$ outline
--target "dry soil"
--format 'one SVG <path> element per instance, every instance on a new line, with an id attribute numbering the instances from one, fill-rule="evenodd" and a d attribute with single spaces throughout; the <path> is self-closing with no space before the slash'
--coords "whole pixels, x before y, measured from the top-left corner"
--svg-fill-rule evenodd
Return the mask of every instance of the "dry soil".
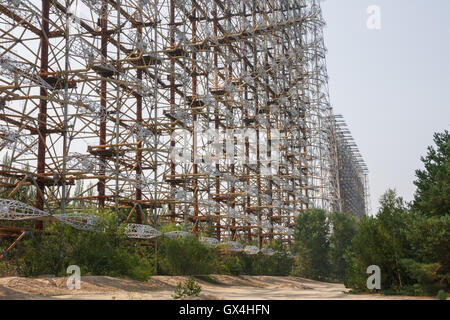
<path id="1" fill-rule="evenodd" d="M 171 299 L 177 282 L 185 281 L 186 277 L 160 276 L 153 276 L 149 281 L 145 282 L 101 276 L 89 276 L 81 277 L 81 290 L 68 290 L 67 285 L 67 278 L 59 277 L 43 276 L 38 278 L 8 277 L 0 278 L 0 299 L 80 299 L 123 300 L 131 299 L 135 300 L 146 299 L 154 300 Z M 195 280 L 202 286 L 201 296 L 189 299 L 216 300 L 228 299 L 243 300 L 263 300 L 267 299 L 274 300 L 280 299 L 285 300 L 318 300 L 323 299 L 342 300 L 415 299 L 430 299 L 425 297 L 416 297 L 349 294 L 347 289 L 341 284 L 332 284 L 295 277 L 255 276 L 238 276 L 213 275 Z"/>

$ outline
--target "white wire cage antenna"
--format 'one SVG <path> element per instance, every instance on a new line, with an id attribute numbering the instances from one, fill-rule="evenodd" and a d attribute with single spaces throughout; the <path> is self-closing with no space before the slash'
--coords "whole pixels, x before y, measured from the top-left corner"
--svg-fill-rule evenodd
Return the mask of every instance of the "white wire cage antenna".
<path id="1" fill-rule="evenodd" d="M 39 10 L 35 5 L 28 0 L 0 0 L 0 4 L 7 9 L 16 16 L 21 17 L 23 21 L 35 27 L 39 27 L 41 25 L 41 21 L 40 17 Z"/>
<path id="2" fill-rule="evenodd" d="M 73 212 L 75 213 L 61 214 L 56 214 L 52 216 L 61 222 L 69 225 L 74 228 L 83 231 L 100 232 L 104 231 L 101 228 L 101 223 L 103 222 L 103 218 L 92 214 L 80 212 Z"/>
<path id="3" fill-rule="evenodd" d="M 26 220 L 37 219 L 45 217 L 52 217 L 79 230 L 82 230 L 95 232 L 99 232 L 99 226 L 101 221 L 101 217 L 86 213 L 80 213 L 58 214 L 53 215 L 16 200 L 0 199 L 0 220 Z"/>
<path id="4" fill-rule="evenodd" d="M 207 207 L 214 207 L 219 204 L 218 203 L 218 202 L 213 200 L 207 199 L 202 199 L 198 200 L 198 202 L 199 207 L 200 206 Z"/>
<path id="5" fill-rule="evenodd" d="M 163 233 L 148 225 L 138 224 L 130 224 L 132 223 L 126 225 L 125 229 L 125 233 L 129 238 L 140 239 L 145 239 L 149 240 L 164 237 L 175 239 L 182 239 L 182 238 L 194 236 L 193 234 L 186 231 L 172 231 Z M 255 246 L 246 246 L 245 250 L 242 244 L 236 241 L 229 241 L 221 242 L 215 238 L 209 237 L 202 237 L 198 240 L 204 244 L 209 247 L 216 247 L 222 245 L 231 251 L 236 252 L 243 252 L 251 255 L 256 254 L 260 252 L 266 255 L 272 255 L 276 253 L 273 249 L 269 248 L 265 248 L 260 250 Z"/>
<path id="6" fill-rule="evenodd" d="M 260 251 L 260 249 L 258 247 L 254 246 L 247 246 L 243 249 L 244 253 L 251 255 L 255 255 L 259 253 Z"/>
<path id="7" fill-rule="evenodd" d="M 113 166 L 106 162 L 106 163 L 97 158 L 91 156 L 87 154 L 82 154 L 74 152 L 68 156 L 67 165 L 68 170 L 80 171 L 87 173 L 98 173 L 102 170 L 104 175 L 109 176 L 116 176 L 127 182 L 136 188 L 145 189 L 149 188 L 153 182 L 151 178 L 147 177 L 143 174 L 132 173 L 124 171 L 116 170 Z"/>
<path id="8" fill-rule="evenodd" d="M 153 95 L 153 89 L 147 85 L 142 81 L 138 81 L 135 77 L 123 72 L 121 72 L 111 64 L 106 61 L 108 61 L 107 57 L 103 56 L 99 49 L 94 46 L 83 38 L 76 36 L 72 38 L 69 49 L 71 53 L 81 57 L 86 61 L 86 65 L 92 67 L 96 66 L 100 70 L 110 72 L 113 74 L 120 74 L 121 80 L 127 82 L 127 86 L 133 87 L 134 91 L 143 97 L 147 97 Z M 100 10 L 101 6 L 101 1 L 93 0 L 82 0 L 87 6 L 94 10 Z M 75 23 L 75 27 L 81 35 L 81 19 L 73 14 L 71 16 L 72 20 L 71 21 Z"/>
<path id="9" fill-rule="evenodd" d="M 82 58 L 85 62 L 86 66 L 92 65 L 96 60 L 100 60 L 101 56 L 102 56 L 99 50 L 83 38 L 78 36 L 73 36 L 69 42 L 69 51 L 71 54 L 73 56 Z M 74 22 L 76 22 L 75 25 L 78 29 L 79 25 L 77 23 L 79 22 L 78 17 L 72 16 Z"/>
<path id="10" fill-rule="evenodd" d="M 210 237 L 201 237 L 200 240 L 202 243 L 209 247 L 215 247 L 219 245 L 220 243 L 220 241 L 218 239 Z"/>
<path id="11" fill-rule="evenodd" d="M 149 146 L 155 146 L 159 144 L 160 142 L 160 138 L 157 133 L 154 132 L 139 124 L 135 124 L 137 125 L 134 125 L 131 131 L 132 131 L 134 136 L 135 136 L 136 140 L 139 140 L 143 142 Z"/>
<path id="12" fill-rule="evenodd" d="M 20 79 L 22 82 L 36 84 L 43 87 L 47 89 L 53 89 L 39 74 L 35 66 L 29 66 L 19 61 L 13 59 L 6 55 L 2 55 L 4 56 L 0 56 L 0 74 L 8 78 L 16 83 Z"/>
<path id="13" fill-rule="evenodd" d="M 98 118 L 100 121 L 104 121 L 108 118 L 109 113 L 105 108 L 97 102 L 92 100 L 85 96 L 75 93 L 69 93 L 68 97 L 69 99 L 69 103 L 73 105 L 77 106 L 77 115 L 81 115 Z"/>
<path id="14" fill-rule="evenodd" d="M 124 172 L 120 171 L 118 172 L 113 166 L 87 154 L 83 154 L 75 152 L 70 154 L 67 159 L 67 169 L 73 171 L 79 171 L 87 173 L 94 173 L 99 172 L 103 169 L 103 174 L 108 175 L 116 175 L 127 181 L 131 184 L 136 187 L 147 188 L 151 183 L 150 179 L 142 175 L 137 175 L 133 173 Z"/>
<path id="15" fill-rule="evenodd" d="M 229 218 L 236 218 L 240 217 L 239 213 L 231 207 L 227 207 L 226 217 L 227 216 Z"/>
<path id="16" fill-rule="evenodd" d="M 50 216 L 50 214 L 44 211 L 38 209 L 19 201 L 7 199 L 0 199 L 0 220 L 25 220 L 36 219 Z"/>
<path id="17" fill-rule="evenodd" d="M 142 190 L 142 189 L 146 189 L 150 188 L 153 183 L 152 179 L 151 179 L 147 177 L 143 174 L 139 174 L 124 172 L 120 172 L 118 173 L 119 177 L 120 177 L 124 179 L 133 186 Z"/>
<path id="18" fill-rule="evenodd" d="M 208 176 L 213 177 L 221 177 L 223 174 L 213 165 L 205 163 L 206 164 L 201 163 L 203 164 L 199 164 L 199 170 L 207 174 Z"/>
<path id="19" fill-rule="evenodd" d="M 155 239 L 160 237 L 164 234 L 163 233 L 152 227 L 148 225 L 138 224 L 134 224 L 130 223 L 125 226 L 125 235 L 129 237 L 129 238 L 142 239 Z"/>
<path id="20" fill-rule="evenodd" d="M 67 161 L 67 166 L 68 170 L 78 170 L 84 172 L 97 172 L 102 168 L 106 170 L 109 167 L 105 163 L 98 159 L 93 157 L 90 155 L 75 152 L 70 154 L 69 155 Z"/>
<path id="21" fill-rule="evenodd" d="M 266 220 L 264 221 L 262 221 L 261 226 L 263 228 L 264 228 L 268 229 L 273 228 L 273 224 L 270 221 Z"/>
<path id="22" fill-rule="evenodd" d="M 194 200 L 194 198 L 184 190 L 180 188 L 175 188 L 174 190 L 174 194 L 173 199 L 179 202 L 190 202 Z"/>
<path id="23" fill-rule="evenodd" d="M 176 239 L 179 238 L 183 238 L 188 236 L 192 236 L 192 234 L 188 232 L 184 231 L 172 231 L 164 233 L 159 231 L 156 229 L 148 225 L 138 224 L 134 224 L 130 223 L 125 226 L 125 233 L 129 238 L 142 239 L 154 239 L 162 237 L 167 237 Z"/>
<path id="24" fill-rule="evenodd" d="M 271 248 L 263 248 L 259 251 L 265 255 L 271 256 L 275 254 L 276 252 Z"/>
<path id="25" fill-rule="evenodd" d="M 37 149 L 37 139 L 32 139 L 34 138 L 24 135 L 24 134 L 14 130 L 10 130 L 8 127 L 0 126 L 0 136 L 3 140 L 0 140 L 0 150 L 4 148 L 9 149 L 7 150 L 17 151 L 24 154 L 29 153 L 33 154 Z"/>
<path id="26" fill-rule="evenodd" d="M 236 252 L 242 252 L 243 250 L 243 245 L 240 243 L 236 241 L 228 241 L 223 243 L 224 247 L 231 251 Z"/>
<path id="27" fill-rule="evenodd" d="M 83 3 L 96 13 L 99 14 L 101 10 L 102 5 L 102 1 L 100 0 L 81 0 Z"/>
<path id="28" fill-rule="evenodd" d="M 163 235 L 164 237 L 175 238 L 175 239 L 180 238 L 190 237 L 194 235 L 193 234 L 186 231 L 171 231 L 169 232 L 163 233 Z"/>

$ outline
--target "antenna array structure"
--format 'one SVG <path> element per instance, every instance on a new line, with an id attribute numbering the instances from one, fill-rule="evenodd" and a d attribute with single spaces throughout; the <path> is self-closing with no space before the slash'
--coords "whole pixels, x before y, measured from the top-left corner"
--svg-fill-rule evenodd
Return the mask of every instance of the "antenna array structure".
<path id="1" fill-rule="evenodd" d="M 93 207 L 127 213 L 127 222 L 155 225 L 167 222 L 179 223 L 195 235 L 212 233 L 217 240 L 242 241 L 260 246 L 273 239 L 281 239 L 286 245 L 291 243 L 296 215 L 309 208 L 321 208 L 327 211 L 345 210 L 354 215 L 363 215 L 367 208 L 364 189 L 367 185 L 365 170 L 334 116 L 329 100 L 323 31 L 323 21 L 319 0 L 0 0 L 0 154 L 8 156 L 0 168 L 2 198 L 13 198 L 19 195 L 39 212 L 63 215 L 75 214 Z M 14 233 L 16 221 L 10 217 L 0 231 L 6 234 Z M 34 219 L 34 229 L 42 230 L 47 216 Z M 22 187 L 30 187 L 34 192 L 22 195 Z"/>

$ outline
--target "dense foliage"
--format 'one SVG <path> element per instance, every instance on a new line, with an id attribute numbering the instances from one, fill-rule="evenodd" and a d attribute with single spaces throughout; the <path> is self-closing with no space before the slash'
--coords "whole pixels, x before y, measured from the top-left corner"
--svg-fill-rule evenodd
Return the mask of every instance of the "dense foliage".
<path id="1" fill-rule="evenodd" d="M 48 234 L 44 235 L 35 233 L 21 240 L 0 262 L 0 274 L 14 274 L 31 277 L 45 274 L 62 276 L 66 275 L 66 268 L 70 265 L 78 265 L 81 269 L 81 275 L 104 275 L 120 277 L 127 277 L 139 280 L 147 280 L 152 274 L 171 275 L 245 274 L 252 275 L 288 275 L 291 271 L 293 260 L 287 253 L 279 241 L 273 241 L 271 246 L 279 252 L 271 256 L 261 254 L 250 255 L 228 251 L 224 248 L 211 248 L 206 246 L 193 236 L 176 239 L 165 238 L 143 243 L 128 239 L 120 232 L 124 226 L 119 227 L 119 233 L 115 232 L 114 215 L 110 212 L 106 212 L 102 215 L 104 223 L 104 232 L 99 233 L 80 231 L 67 226 L 56 224 L 51 225 L 47 228 Z M 162 232 L 179 230 L 180 226 L 170 224 L 159 227 Z M 0 248 L 6 248 L 11 242 L 0 243 Z"/>
<path id="2" fill-rule="evenodd" d="M 103 218 L 105 232 L 99 233 L 84 232 L 55 223 L 47 227 L 48 235 L 34 233 L 19 242 L 0 262 L 0 274 L 17 274 L 25 276 L 36 276 L 44 274 L 65 275 L 65 267 L 74 264 L 80 266 L 82 275 L 106 275 L 145 280 L 153 274 L 204 276 L 209 274 L 256 275 L 293 275 L 328 281 L 341 281 L 356 291 L 367 291 L 366 282 L 368 277 L 367 266 L 376 265 L 381 268 L 381 290 L 389 294 L 436 295 L 441 299 L 446 297 L 449 290 L 450 274 L 450 134 L 446 132 L 434 135 L 435 147 L 429 147 L 427 156 L 422 159 L 425 169 L 416 171 L 416 191 L 414 201 L 409 205 L 391 189 L 380 198 L 380 208 L 375 216 L 364 216 L 357 225 L 353 217 L 341 212 L 326 214 L 323 210 L 309 209 L 299 214 L 296 221 L 292 251 L 296 259 L 289 255 L 280 240 L 273 240 L 269 246 L 278 252 L 271 257 L 260 253 L 254 255 L 232 252 L 223 247 L 209 248 L 193 236 L 180 239 L 165 238 L 144 243 L 128 239 L 120 232 L 116 233 L 115 214 L 111 212 L 95 213 Z M 31 188 L 19 189 L 13 198 L 24 201 L 33 196 Z M 183 229 L 181 225 L 169 224 L 158 227 L 163 232 Z M 213 237 L 215 229 L 211 226 L 204 235 Z M 1 240 L 0 250 L 7 248 L 11 243 Z M 128 212 L 118 212 L 119 219 L 123 222 Z M 3 195 L 8 195 L 11 190 L 2 190 Z"/>
<path id="3" fill-rule="evenodd" d="M 428 217 L 435 216 L 444 216 L 450 214 L 450 135 L 448 131 L 434 134 L 434 140 L 436 147 L 432 146 L 428 147 L 428 156 L 420 158 L 424 165 L 424 170 L 416 170 L 416 174 L 417 180 L 413 182 L 417 187 L 412 207 L 415 210 Z"/>
<path id="4" fill-rule="evenodd" d="M 297 259 L 292 273 L 296 275 L 320 280 L 343 281 L 345 276 L 346 261 L 344 259 L 344 253 L 349 246 L 356 231 L 356 224 L 354 218 L 344 213 L 337 212 L 327 215 L 324 210 L 311 209 L 303 212 L 297 217 L 294 235 L 295 241 L 294 251 Z"/>
<path id="5" fill-rule="evenodd" d="M 344 257 L 347 250 L 350 246 L 352 240 L 356 234 L 357 226 L 355 218 L 347 214 L 340 212 L 334 212 L 329 215 L 329 219 L 331 227 L 330 242 L 330 278 L 336 280 L 341 281 L 345 281 L 345 272 L 347 268 L 347 263 Z"/>
<path id="6" fill-rule="evenodd" d="M 51 224 L 47 229 L 48 234 L 34 233 L 22 239 L 6 257 L 1 261 L 3 273 L 12 273 L 30 277 L 44 274 L 53 275 L 66 275 L 66 268 L 70 265 L 79 265 L 82 275 L 97 275 L 122 276 L 140 280 L 147 280 L 154 269 L 152 267 L 153 259 L 149 248 L 130 245 L 125 238 L 114 232 L 115 228 L 114 219 L 108 214 L 102 214 L 105 232 L 94 232 L 80 231 L 65 225 L 57 224 Z"/>
<path id="7" fill-rule="evenodd" d="M 415 183 L 417 189 L 413 203 L 409 206 L 404 204 L 402 199 L 392 190 L 388 190 L 380 200 L 380 208 L 376 217 L 365 217 L 359 222 L 357 233 L 345 257 L 348 264 L 346 285 L 357 290 L 366 290 L 367 266 L 374 264 L 381 268 L 382 290 L 387 293 L 399 293 L 417 295 L 427 294 L 434 295 L 439 291 L 448 292 L 450 279 L 450 144 L 450 133 L 446 132 L 434 135 L 434 141 L 437 147 L 429 147 L 427 156 L 422 159 L 424 170 L 417 170 Z"/>
<path id="8" fill-rule="evenodd" d="M 434 135 L 435 147 L 429 147 L 427 156 L 422 158 L 424 169 L 416 171 L 417 180 L 413 183 L 418 187 L 412 204 L 407 204 L 396 194 L 395 190 L 389 190 L 380 198 L 380 208 L 375 216 L 365 216 L 356 224 L 352 218 L 342 213 L 332 213 L 327 216 L 324 211 L 315 209 L 305 211 L 298 216 L 295 231 L 295 251 L 297 258 L 292 274 L 323 280 L 342 281 L 355 291 L 367 291 L 367 268 L 373 264 L 381 268 L 381 291 L 388 294 L 435 295 L 439 292 L 441 298 L 449 291 L 450 272 L 450 139 L 449 132 Z"/>
<path id="9" fill-rule="evenodd" d="M 296 224 L 294 233 L 295 243 L 294 252 L 298 258 L 295 266 L 294 273 L 302 276 L 314 279 L 324 279 L 328 276 L 329 270 L 329 261 L 328 257 L 330 248 L 328 236 L 329 236 L 329 224 L 324 210 L 312 209 L 304 212 L 299 215 L 296 220 Z"/>

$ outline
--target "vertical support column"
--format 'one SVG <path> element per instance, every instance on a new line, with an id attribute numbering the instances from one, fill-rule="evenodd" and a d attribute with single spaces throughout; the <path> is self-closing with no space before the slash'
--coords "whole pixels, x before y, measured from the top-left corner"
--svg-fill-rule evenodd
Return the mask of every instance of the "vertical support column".
<path id="1" fill-rule="evenodd" d="M 257 198 L 257 206 L 256 210 L 258 222 L 261 223 L 261 206 L 262 206 L 260 194 L 261 194 L 261 173 L 260 150 L 260 134 L 259 125 L 255 120 L 256 134 L 256 158 L 257 164 L 256 175 L 258 195 Z M 257 73 L 258 57 L 256 36 L 254 34 L 252 43 L 253 47 L 253 74 L 256 75 Z M 253 90 L 253 96 L 255 104 L 256 111 L 256 115 L 259 115 L 260 110 L 258 92 L 256 84 Z M 256 8 L 257 5 L 256 0 L 253 0 L 252 17 L 253 15 L 253 25 L 255 29 L 257 25 L 256 22 L 257 11 Z M 258 246 L 261 250 L 263 240 L 261 227 L 258 226 Z"/>
<path id="2" fill-rule="evenodd" d="M 41 99 L 40 101 L 38 119 L 38 131 L 39 135 L 37 165 L 37 175 L 38 173 L 37 184 L 39 189 L 36 193 L 36 208 L 42 210 L 43 210 L 45 201 L 44 197 L 45 193 L 44 189 L 45 185 L 42 181 L 41 175 L 45 173 L 46 142 L 47 130 L 47 99 Z M 41 61 L 40 72 L 45 75 L 48 73 L 49 37 L 49 24 L 50 0 L 42 0 L 42 28 L 40 37 L 41 55 Z M 35 221 L 35 229 L 39 230 L 43 229 L 43 221 Z M 40 94 L 43 98 L 47 96 L 47 89 L 41 86 L 40 90 Z"/>
<path id="3" fill-rule="evenodd" d="M 195 130 L 193 130 L 192 152 L 193 166 L 193 195 L 194 201 L 193 210 L 194 218 L 193 233 L 198 237 L 199 227 L 199 220 L 198 216 L 199 212 L 198 201 L 198 181 L 197 177 L 198 169 L 196 161 L 197 139 L 197 134 Z M 197 78 L 197 54 L 194 49 L 192 56 L 192 67 L 191 71 L 192 77 L 192 102 L 195 102 L 197 99 L 197 85 L 198 87 Z M 197 25 L 196 10 L 194 5 L 191 17 L 192 26 L 192 42 L 195 43 L 196 41 Z M 196 110 L 192 110 L 194 127 L 197 120 Z"/>
<path id="4" fill-rule="evenodd" d="M 135 171 L 139 182 L 142 183 L 142 142 L 141 138 L 138 138 L 137 145 L 136 155 L 135 162 L 136 160 Z M 142 190 L 139 184 L 138 186 L 137 184 L 135 198 L 136 196 L 136 217 L 135 221 L 138 225 L 142 223 L 142 207 L 140 202 L 142 199 Z M 142 115 L 142 95 L 138 94 L 136 96 L 136 121 L 138 130 L 142 128 L 142 124 L 143 120 Z M 142 24 L 136 25 L 138 41 L 142 41 Z M 142 82 L 142 76 L 143 70 L 139 67 L 136 72 L 137 72 L 137 78 L 140 83 Z M 143 52 L 138 51 L 139 57 Z M 141 10 L 140 6 L 138 10 Z M 139 5 L 141 4 L 139 1 Z"/>
<path id="5" fill-rule="evenodd" d="M 175 60 L 172 56 L 170 59 L 171 70 L 170 75 L 170 113 L 173 114 L 175 113 Z M 170 40 L 170 49 L 175 49 L 175 35 L 174 31 L 175 25 L 175 5 L 174 0 L 170 0 L 169 14 Z M 170 188 L 170 192 L 173 192 L 175 188 L 175 182 L 174 182 L 176 170 L 175 169 L 175 164 L 173 160 L 174 159 L 170 159 L 170 173 L 171 177 Z M 169 205 L 170 219 L 171 223 L 175 221 L 175 204 L 171 203 Z M 172 151 L 175 146 L 175 141 L 172 137 L 175 127 L 172 123 L 170 133 L 171 136 L 170 141 L 170 147 Z"/>
<path id="6" fill-rule="evenodd" d="M 267 128 L 267 140 L 268 144 L 267 149 L 267 156 L 268 166 L 269 170 L 272 170 L 271 157 L 272 156 L 271 151 L 272 144 L 271 137 L 272 139 L 271 132 L 271 128 L 270 109 L 269 104 L 270 102 L 269 77 L 267 77 L 265 83 L 265 90 L 267 102 L 265 106 L 266 117 L 268 125 Z M 270 206 L 268 214 L 268 219 L 272 224 L 273 218 L 272 220 L 273 214 L 272 204 L 273 198 L 272 200 L 273 195 L 272 190 L 272 172 L 269 173 L 271 174 L 267 177 L 268 181 L 268 187 L 267 194 L 271 197 L 271 201 L 269 205 Z M 269 45 L 267 40 L 267 36 L 265 36 L 265 45 L 267 50 L 264 54 L 265 69 L 267 69 L 269 64 L 269 59 L 268 55 Z M 273 228 L 270 228 L 268 234 L 269 240 L 273 240 Z M 267 11 L 264 11 L 264 18 L 266 23 L 268 22 Z M 267 5 L 267 0 L 265 5 L 269 8 Z"/>
<path id="7" fill-rule="evenodd" d="M 250 196 L 248 192 L 248 189 L 250 185 L 250 169 L 248 163 L 245 167 L 245 180 L 247 189 L 246 202 L 245 201 L 246 214 L 250 214 L 251 210 L 251 200 Z M 248 161 L 250 152 L 249 153 L 250 147 L 249 141 L 248 137 L 245 137 L 245 157 L 246 161 Z M 252 242 L 252 234 L 251 223 L 247 222 L 247 240 L 249 244 Z M 248 101 L 248 86 L 246 86 L 245 89 L 245 100 Z M 247 110 L 245 110 L 244 113 L 244 117 L 249 120 L 249 114 Z M 247 65 L 245 68 L 246 74 L 247 72 Z"/>
<path id="8" fill-rule="evenodd" d="M 247 193 L 246 198 L 244 202 L 245 213 L 248 214 L 250 213 L 251 200 L 248 191 L 250 184 L 250 170 L 248 164 L 245 167 L 245 182 L 247 189 Z M 250 244 L 252 240 L 252 235 L 251 224 L 247 222 L 246 224 L 247 238 L 247 242 Z M 249 152 L 250 146 L 248 137 L 245 137 L 245 158 L 247 162 L 249 158 Z M 244 100 L 248 103 L 249 89 L 248 91 L 249 86 L 245 84 L 244 93 Z M 243 115 L 245 120 L 249 120 L 249 114 L 247 109 L 245 108 Z M 247 7 L 244 3 L 243 10 L 243 14 L 245 18 L 247 15 Z M 248 73 L 248 68 L 246 63 L 244 66 L 245 75 Z M 249 123 L 248 121 L 244 121 L 244 123 Z M 248 45 L 247 43 L 243 46 Z"/>
<path id="9" fill-rule="evenodd" d="M 236 200 L 235 196 L 236 190 L 234 181 L 232 181 L 230 190 L 231 196 L 231 207 L 234 211 L 236 207 Z M 232 240 L 236 242 L 237 234 L 236 219 L 232 217 L 232 225 L 231 232 Z M 230 63 L 228 66 L 228 79 L 231 84 L 233 80 L 233 72 L 232 59 L 229 59 Z M 235 178 L 235 166 L 234 151 L 233 156 L 231 160 L 232 161 L 230 165 L 231 176 Z M 232 6 L 231 1 L 228 1 L 228 10 L 230 14 L 228 17 L 229 26 L 232 22 L 231 18 Z M 233 55 L 232 48 L 232 44 L 228 44 L 228 52 L 229 56 Z M 227 129 L 234 129 L 234 127 L 230 127 L 227 123 Z M 233 112 L 233 110 L 230 111 Z M 229 138 L 231 137 L 226 137 Z M 233 144 L 234 146 L 234 141 Z"/>
<path id="10" fill-rule="evenodd" d="M 305 65 L 306 57 L 302 50 L 300 59 L 301 83 L 301 100 L 303 107 L 300 111 L 300 117 L 305 125 L 301 129 L 303 146 L 301 146 L 303 152 L 300 156 L 304 157 L 306 166 L 300 170 L 302 174 L 300 183 L 303 188 L 303 180 L 305 183 L 305 196 L 309 201 L 309 186 L 310 188 L 309 177 L 308 152 L 307 148 L 308 132 L 306 126 L 306 109 L 310 107 L 310 102 L 306 103 L 306 91 L 305 91 L 308 86 L 307 80 L 307 71 Z M 309 203 L 301 203 L 301 209 L 305 210 L 309 209 Z M 305 45 L 302 37 L 301 32 L 298 40 L 301 47 Z M 303 16 L 303 6 L 298 9 L 300 16 Z M 300 27 L 302 31 L 306 26 L 306 24 L 302 22 Z"/>
<path id="11" fill-rule="evenodd" d="M 214 57 L 213 55 L 214 63 L 214 89 L 218 89 L 218 51 L 217 44 L 214 48 Z M 213 16 L 213 27 L 214 37 L 217 38 L 218 36 L 218 26 L 217 5 L 214 1 Z M 221 240 L 221 228 L 220 209 L 220 205 L 217 205 L 218 208 L 216 212 L 217 219 L 216 226 L 216 236 L 218 240 Z M 219 130 L 219 112 L 218 107 L 216 102 L 214 110 L 214 116 L 215 130 Z M 215 194 L 218 196 L 220 192 L 220 181 L 219 177 L 215 177 Z M 216 170 L 219 172 L 220 167 L 218 163 L 216 165 Z"/>
<path id="12" fill-rule="evenodd" d="M 106 115 L 107 105 L 107 80 L 102 79 L 100 84 L 101 112 L 102 116 L 100 118 L 99 137 L 100 151 L 105 150 L 106 140 L 106 123 L 107 119 L 102 115 Z M 102 63 L 106 64 L 107 54 L 108 39 L 107 30 L 108 25 L 107 18 L 107 0 L 102 0 L 102 3 L 100 15 L 101 41 L 101 45 Z M 99 208 L 102 209 L 105 207 L 105 194 L 106 186 L 105 188 L 106 180 L 104 177 L 100 177 L 98 181 L 98 186 L 97 186 L 99 202 Z M 107 160 L 105 156 L 101 153 L 100 158 L 102 164 L 99 171 L 100 176 L 104 176 L 105 176 L 106 172 L 104 165 Z"/>

